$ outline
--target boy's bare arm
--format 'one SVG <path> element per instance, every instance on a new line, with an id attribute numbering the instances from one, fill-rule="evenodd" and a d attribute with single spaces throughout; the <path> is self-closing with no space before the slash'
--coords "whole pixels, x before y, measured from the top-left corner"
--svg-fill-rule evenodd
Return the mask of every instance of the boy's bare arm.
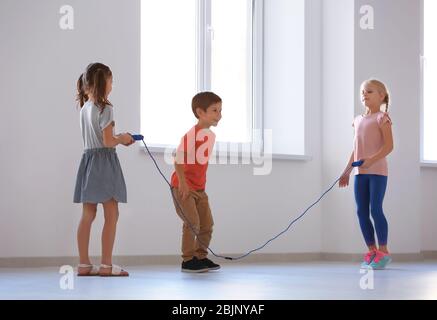
<path id="1" fill-rule="evenodd" d="M 184 165 L 185 153 L 183 152 L 179 152 L 176 154 L 175 161 L 175 169 L 179 182 L 179 188 L 178 186 L 179 193 L 180 197 L 181 196 L 182 200 L 186 200 L 189 194 L 189 189 L 188 185 L 186 181 L 184 170 Z"/>

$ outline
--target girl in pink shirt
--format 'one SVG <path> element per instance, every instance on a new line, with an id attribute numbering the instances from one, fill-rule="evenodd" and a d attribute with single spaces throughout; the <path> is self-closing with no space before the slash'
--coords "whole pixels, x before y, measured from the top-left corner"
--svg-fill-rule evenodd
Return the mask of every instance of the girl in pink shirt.
<path id="1" fill-rule="evenodd" d="M 366 113 L 355 118 L 353 125 L 355 131 L 354 148 L 346 168 L 339 182 L 340 188 L 349 186 L 349 179 L 352 169 L 352 162 L 360 160 L 365 162 L 355 171 L 354 191 L 357 208 L 357 213 L 362 233 L 369 251 L 364 257 L 362 267 L 370 267 L 374 269 L 383 269 L 392 261 L 387 248 L 388 224 L 383 211 L 383 201 L 387 185 L 388 169 L 386 156 L 392 152 L 393 147 L 392 123 L 388 114 L 389 100 L 389 94 L 385 85 L 377 80 L 366 80 L 361 87 L 361 100 L 366 109 Z M 379 248 L 377 247 L 375 239 L 375 229 L 378 239 Z M 381 111 L 381 105 L 385 105 L 385 112 Z M 370 212 L 373 219 L 374 225 L 370 218 Z"/>

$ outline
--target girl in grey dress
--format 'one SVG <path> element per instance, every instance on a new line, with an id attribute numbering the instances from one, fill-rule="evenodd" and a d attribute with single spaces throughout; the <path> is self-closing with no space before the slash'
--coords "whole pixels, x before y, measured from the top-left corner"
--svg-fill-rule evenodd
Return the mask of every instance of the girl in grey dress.
<path id="1" fill-rule="evenodd" d="M 87 67 L 85 72 L 79 78 L 77 84 L 78 95 L 77 99 L 81 108 L 80 113 L 80 124 L 84 146 L 84 150 L 77 175 L 74 197 L 74 203 L 83 203 L 83 214 L 78 229 L 77 236 L 80 260 L 78 271 L 78 276 L 128 276 L 128 273 L 112 263 L 112 254 L 115 237 L 117 220 L 119 215 L 118 202 L 127 203 L 126 187 L 121 167 L 115 148 L 119 143 L 129 147 L 134 141 L 129 133 L 114 135 L 113 105 L 108 101 L 108 96 L 112 89 L 112 73 L 109 67 L 100 63 L 92 63 Z M 105 221 L 102 234 L 102 256 L 100 268 L 91 264 L 88 253 L 91 225 L 96 216 L 97 206 L 100 202 L 103 206 Z"/>

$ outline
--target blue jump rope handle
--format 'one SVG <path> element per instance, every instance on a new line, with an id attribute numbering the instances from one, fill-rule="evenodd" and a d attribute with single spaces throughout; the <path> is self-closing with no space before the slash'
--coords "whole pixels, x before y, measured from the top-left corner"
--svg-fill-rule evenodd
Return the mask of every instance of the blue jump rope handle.
<path id="1" fill-rule="evenodd" d="M 360 160 L 352 163 L 352 167 L 359 167 L 365 162 L 362 160 Z"/>
<path id="2" fill-rule="evenodd" d="M 144 138 L 144 136 L 139 134 L 135 135 L 131 135 L 134 140 L 137 141 L 142 141 Z"/>

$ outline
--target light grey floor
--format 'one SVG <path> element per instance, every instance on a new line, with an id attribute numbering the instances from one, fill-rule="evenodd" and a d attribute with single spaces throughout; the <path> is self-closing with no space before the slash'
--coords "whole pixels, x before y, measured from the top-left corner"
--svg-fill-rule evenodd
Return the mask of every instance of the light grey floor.
<path id="1" fill-rule="evenodd" d="M 362 290 L 361 285 L 372 286 L 372 273 L 360 273 L 359 265 L 355 263 L 317 262 L 305 263 L 243 264 L 223 264 L 222 270 L 203 274 L 188 274 L 180 272 L 179 266 L 148 266 L 127 268 L 131 275 L 127 278 L 72 277 L 74 289 L 70 290 L 61 289 L 60 282 L 62 276 L 59 272 L 59 268 L 12 269 L 6 268 L 0 269 L 0 299 L 143 299 L 150 300 L 161 299 L 176 300 L 189 299 L 213 300 L 236 299 L 265 300 L 275 299 L 282 300 L 308 299 L 437 299 L 437 260 L 418 263 L 393 263 L 385 271 L 373 271 L 373 289 Z"/>

